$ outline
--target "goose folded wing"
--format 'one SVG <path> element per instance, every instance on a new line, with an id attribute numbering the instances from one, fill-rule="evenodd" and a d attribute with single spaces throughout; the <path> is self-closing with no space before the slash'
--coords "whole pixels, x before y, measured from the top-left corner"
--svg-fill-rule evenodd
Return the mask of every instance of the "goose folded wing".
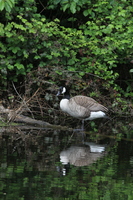
<path id="1" fill-rule="evenodd" d="M 70 101 L 73 105 L 76 104 L 74 105 L 78 105 L 85 108 L 85 109 L 96 112 L 99 111 L 107 112 L 108 110 L 107 108 L 102 105 L 98 103 L 92 98 L 84 96 L 76 96 L 72 98 L 71 97 Z"/>

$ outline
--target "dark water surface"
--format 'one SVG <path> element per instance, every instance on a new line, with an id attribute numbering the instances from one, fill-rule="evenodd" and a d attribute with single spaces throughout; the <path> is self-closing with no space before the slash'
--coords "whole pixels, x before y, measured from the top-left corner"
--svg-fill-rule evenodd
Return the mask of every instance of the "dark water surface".
<path id="1" fill-rule="evenodd" d="M 133 129 L 129 126 L 130 122 L 124 121 L 115 121 L 110 124 L 107 123 L 104 128 L 99 127 L 98 129 L 87 131 L 84 143 L 82 140 L 82 135 L 68 130 L 66 131 L 53 129 L 27 129 L 16 127 L 12 127 L 3 131 L 1 129 L 0 142 L 0 200 L 50 200 L 54 199 L 71 200 L 133 200 Z"/>

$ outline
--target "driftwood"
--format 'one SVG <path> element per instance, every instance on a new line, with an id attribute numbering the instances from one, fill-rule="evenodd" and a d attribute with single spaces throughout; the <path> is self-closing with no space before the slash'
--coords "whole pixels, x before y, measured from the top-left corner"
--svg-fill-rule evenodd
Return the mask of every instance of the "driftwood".
<path id="1" fill-rule="evenodd" d="M 5 108 L 4 107 L 3 105 L 0 105 L 0 115 L 2 115 L 5 122 L 5 118 L 7 122 L 14 122 L 23 123 L 35 125 L 44 126 L 51 126 L 53 125 L 49 123 L 41 120 L 32 119 L 32 118 L 25 116 L 21 114 L 18 114 L 16 111 Z M 2 120 L 2 117 L 1 118 Z"/>
<path id="2" fill-rule="evenodd" d="M 1 122 L 3 119 L 4 123 L 6 120 L 9 124 L 9 122 L 15 122 L 19 124 L 15 125 L 18 127 L 18 125 L 20 129 L 47 129 L 51 128 L 54 129 L 67 130 L 72 131 L 73 129 L 66 126 L 57 125 L 51 124 L 47 122 L 41 120 L 37 120 L 23 115 L 22 114 L 18 114 L 17 111 L 16 111 L 9 109 L 3 107 L 5 106 L 1 105 L 0 106 L 0 110 Z M 5 128 L 2 130 L 5 130 L 6 126 Z M 23 122 L 23 126 L 22 124 Z M 10 124 L 9 125 L 10 127 Z"/>

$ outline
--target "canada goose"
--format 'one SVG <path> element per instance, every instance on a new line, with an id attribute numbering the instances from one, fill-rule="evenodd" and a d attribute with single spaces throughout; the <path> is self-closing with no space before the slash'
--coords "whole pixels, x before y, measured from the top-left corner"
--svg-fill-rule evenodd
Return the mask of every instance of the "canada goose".
<path id="1" fill-rule="evenodd" d="M 73 117 L 77 118 L 82 120 L 82 130 L 84 125 L 84 120 L 91 120 L 99 118 L 110 118 L 106 116 L 106 112 L 108 112 L 108 109 L 94 100 L 95 99 L 85 96 L 81 95 L 75 96 L 71 98 L 70 97 L 69 89 L 65 87 L 61 86 L 58 91 L 57 96 L 58 96 L 63 94 L 64 96 L 62 100 L 60 102 L 60 106 L 61 110 Z"/>

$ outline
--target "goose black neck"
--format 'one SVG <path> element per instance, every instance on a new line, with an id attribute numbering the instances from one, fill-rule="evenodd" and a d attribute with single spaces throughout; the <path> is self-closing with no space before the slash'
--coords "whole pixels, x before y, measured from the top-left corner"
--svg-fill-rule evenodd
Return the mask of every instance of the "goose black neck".
<path id="1" fill-rule="evenodd" d="M 66 90 L 66 92 L 64 94 L 63 99 L 70 99 L 70 94 L 68 90 Z"/>

